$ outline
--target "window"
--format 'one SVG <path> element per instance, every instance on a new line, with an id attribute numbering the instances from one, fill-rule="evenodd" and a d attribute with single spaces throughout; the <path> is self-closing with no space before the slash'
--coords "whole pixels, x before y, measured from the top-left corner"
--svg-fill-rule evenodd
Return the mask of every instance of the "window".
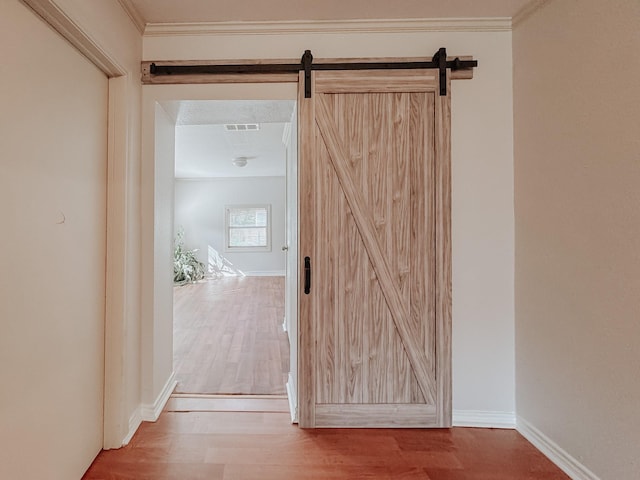
<path id="1" fill-rule="evenodd" d="M 271 251 L 271 205 L 234 205 L 225 207 L 225 251 L 229 252 L 238 251 L 248 252 L 251 251 Z"/>

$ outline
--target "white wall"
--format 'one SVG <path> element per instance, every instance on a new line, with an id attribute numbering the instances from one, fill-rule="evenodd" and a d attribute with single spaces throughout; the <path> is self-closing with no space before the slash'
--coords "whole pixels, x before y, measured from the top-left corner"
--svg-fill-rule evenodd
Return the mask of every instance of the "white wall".
<path id="1" fill-rule="evenodd" d="M 640 90 L 638 80 L 640 76 L 640 2 L 632 0 L 609 2 L 586 0 L 582 2 L 553 0 L 514 29 L 516 248 L 516 304 L 517 400 L 519 423 L 530 433 L 536 429 L 545 442 L 554 442 L 569 457 L 588 468 L 576 479 L 631 480 L 640 476 L 640 240 Z"/>
<path id="2" fill-rule="evenodd" d="M 139 423 L 140 388 L 140 169 L 140 106 L 141 92 L 139 76 L 142 40 L 140 32 L 116 0 L 23 0 L 43 15 L 74 45 L 112 76 L 109 80 L 109 132 L 104 131 L 104 138 L 108 137 L 107 232 L 107 270 L 105 344 L 106 349 L 104 416 L 104 447 L 109 448 L 120 446 Z M 47 86 L 47 77 L 41 73 L 36 90 Z M 16 53 L 21 51 L 22 45 L 15 43 L 12 47 Z"/>
<path id="3" fill-rule="evenodd" d="M 105 401 L 105 448 L 120 447 L 138 426 L 141 398 L 141 281 L 140 251 L 141 241 L 140 212 L 141 166 L 141 96 L 140 71 L 142 36 L 117 0 L 55 0 L 56 5 L 68 15 L 75 24 L 90 36 L 93 43 L 119 67 L 121 77 L 110 79 L 110 106 L 112 118 L 110 126 L 109 148 L 111 152 L 109 174 L 109 190 L 108 205 L 111 217 L 108 232 L 114 232 L 108 251 L 108 265 L 113 275 L 108 279 L 107 340 L 106 373 L 108 377 Z"/>
<path id="4" fill-rule="evenodd" d="M 0 3 L 0 51 L 2 78 L 0 93 L 0 138 L 2 165 L 0 180 L 0 216 L 2 220 L 2 246 L 0 253 L 0 323 L 0 377 L 2 384 L 0 403 L 0 478 L 65 480 L 81 477 L 102 447 L 104 356 L 108 81 L 106 76 L 17 0 L 7 0 Z"/>
<path id="5" fill-rule="evenodd" d="M 173 374 L 173 361 L 164 354 L 165 351 L 173 351 L 173 293 L 172 288 L 166 288 L 173 282 L 173 248 L 163 243 L 154 244 L 153 254 L 154 262 L 154 314 L 165 320 L 154 325 L 153 362 L 153 387 L 149 390 L 143 383 L 143 404 L 153 404 L 166 386 L 167 378 Z M 174 214 L 174 186 L 170 179 L 173 177 L 175 158 L 175 125 L 173 120 L 158 103 L 156 109 L 155 149 L 157 156 L 157 167 L 155 171 L 155 212 L 154 221 L 156 237 L 161 238 L 171 237 Z"/>
<path id="6" fill-rule="evenodd" d="M 224 178 L 195 179 L 191 180 L 175 179 L 175 200 L 174 233 L 181 226 L 185 233 L 185 248 L 198 249 L 199 260 L 208 265 L 208 247 L 213 248 L 236 268 L 247 274 L 284 274 L 285 266 L 285 253 L 280 249 L 285 243 L 285 202 L 286 186 L 285 177 L 230 177 Z M 224 247 L 225 239 L 224 230 L 225 214 L 224 209 L 225 205 L 244 205 L 271 204 L 271 252 L 225 252 Z"/>
<path id="7" fill-rule="evenodd" d="M 250 26 L 231 35 L 202 32 L 197 35 L 162 35 L 158 32 L 144 38 L 144 60 L 165 60 L 271 58 L 299 59 L 304 49 L 311 49 L 316 58 L 346 57 L 431 56 L 440 46 L 446 46 L 450 54 L 473 55 L 481 62 L 473 80 L 454 81 L 452 94 L 453 230 L 453 383 L 454 423 L 471 423 L 488 419 L 487 412 L 494 414 L 490 423 L 513 422 L 515 408 L 514 377 L 514 334 L 513 273 L 514 269 L 512 68 L 511 29 L 497 22 L 495 26 L 479 32 L 445 30 L 435 31 L 395 28 L 383 34 L 380 27 L 327 29 L 323 33 L 308 31 L 304 33 L 282 30 L 252 34 Z M 182 87 L 144 86 L 145 95 L 156 100 L 166 97 L 180 98 L 180 92 L 229 91 L 239 86 L 219 85 Z M 252 90 L 259 93 L 264 86 L 254 86 Z"/>
<path id="8" fill-rule="evenodd" d="M 173 181 L 175 156 L 175 122 L 157 102 L 151 106 L 155 126 L 153 130 L 145 132 L 146 137 L 153 141 L 152 151 L 157 155 L 157 168 L 143 177 L 153 192 L 151 204 L 152 210 L 148 213 L 153 228 L 147 232 L 149 236 L 143 236 L 143 242 L 150 241 L 151 245 L 143 243 L 142 256 L 142 265 L 146 272 L 144 285 L 148 288 L 143 290 L 142 327 L 143 331 L 141 347 L 142 355 L 142 381 L 141 388 L 142 416 L 144 420 L 155 420 L 167 389 L 172 390 L 175 385 L 173 379 L 173 229 L 174 187 Z"/>

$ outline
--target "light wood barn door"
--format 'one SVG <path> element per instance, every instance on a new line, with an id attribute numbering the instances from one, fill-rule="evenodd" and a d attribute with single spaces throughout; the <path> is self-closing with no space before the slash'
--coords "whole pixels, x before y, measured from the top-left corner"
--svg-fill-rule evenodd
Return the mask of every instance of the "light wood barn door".
<path id="1" fill-rule="evenodd" d="M 451 425 L 450 290 L 450 97 L 439 95 L 437 71 L 313 71 L 312 98 L 304 98 L 304 81 L 300 78 L 300 254 L 301 287 L 305 280 L 305 257 L 309 257 L 311 283 L 309 293 L 300 295 L 299 418 L 301 427 L 445 427 Z"/>

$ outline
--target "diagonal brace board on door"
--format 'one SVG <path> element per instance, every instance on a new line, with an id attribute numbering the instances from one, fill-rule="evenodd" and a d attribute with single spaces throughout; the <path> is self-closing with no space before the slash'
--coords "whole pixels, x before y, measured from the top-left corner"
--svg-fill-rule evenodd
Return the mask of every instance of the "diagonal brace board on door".
<path id="1" fill-rule="evenodd" d="M 368 213 L 361 193 L 354 183 L 347 154 L 342 147 L 339 136 L 329 119 L 331 115 L 323 94 L 318 94 L 316 122 L 329 152 L 329 158 L 345 195 L 349 207 L 353 213 L 353 218 L 356 223 L 372 266 L 380 282 L 383 286 L 382 291 L 392 316 L 393 322 L 400 336 L 411 365 L 416 373 L 416 378 L 427 403 L 432 404 L 436 402 L 433 393 L 437 390 L 424 357 L 415 353 L 421 350 L 417 342 L 418 333 L 408 326 L 404 319 L 410 318 L 406 306 L 402 301 L 398 286 L 392 275 L 386 262 L 384 253 L 376 238 L 374 222 Z"/>

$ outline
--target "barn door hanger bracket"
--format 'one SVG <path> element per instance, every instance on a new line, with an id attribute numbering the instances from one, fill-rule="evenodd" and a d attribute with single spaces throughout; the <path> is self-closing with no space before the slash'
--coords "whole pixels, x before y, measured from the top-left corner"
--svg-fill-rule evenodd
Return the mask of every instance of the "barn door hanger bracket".
<path id="1" fill-rule="evenodd" d="M 305 98 L 311 98 L 311 73 L 313 57 L 310 50 L 306 50 L 303 55 L 301 60 L 302 68 L 305 72 L 304 76 L 305 86 L 304 84 L 305 90 Z"/>
<path id="2" fill-rule="evenodd" d="M 432 56 L 432 61 L 437 67 L 439 71 L 439 82 L 440 96 L 447 96 L 447 78 L 446 74 L 447 64 L 447 57 L 446 48 L 441 48 Z"/>

